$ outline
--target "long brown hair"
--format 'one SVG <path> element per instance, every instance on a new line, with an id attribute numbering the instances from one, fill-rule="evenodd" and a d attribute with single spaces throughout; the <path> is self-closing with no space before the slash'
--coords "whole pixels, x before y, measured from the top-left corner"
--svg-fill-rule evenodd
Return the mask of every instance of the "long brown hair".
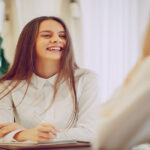
<path id="1" fill-rule="evenodd" d="M 71 116 L 70 123 L 68 124 L 72 125 L 77 118 L 78 114 L 78 107 L 76 89 L 75 81 L 74 72 L 78 67 L 75 61 L 71 39 L 69 32 L 64 22 L 60 19 L 56 17 L 50 16 L 44 16 L 33 19 L 29 22 L 23 29 L 21 33 L 16 47 L 16 51 L 14 61 L 9 71 L 0 79 L 0 83 L 7 80 L 11 80 L 10 81 L 7 87 L 2 91 L 0 93 L 1 94 L 13 84 L 12 88 L 1 97 L 0 98 L 1 99 L 5 96 L 7 96 L 13 89 L 17 87 L 22 80 L 26 80 L 28 86 L 24 95 L 26 94 L 31 80 L 32 74 L 34 71 L 35 48 L 36 41 L 39 30 L 40 23 L 46 20 L 54 20 L 58 22 L 63 26 L 66 33 L 66 41 L 67 41 L 66 45 L 65 50 L 62 55 L 60 62 L 60 67 L 56 81 L 54 85 L 54 88 L 53 103 L 58 90 L 60 81 L 64 78 L 68 85 L 70 90 L 73 94 L 72 93 L 73 97 L 74 108 L 73 112 Z"/>
<path id="2" fill-rule="evenodd" d="M 128 75 L 124 83 L 124 85 L 127 85 L 132 79 L 134 75 L 141 65 L 141 64 L 146 57 L 149 56 L 150 56 L 150 22 L 146 31 L 146 33 L 143 44 L 142 53 L 141 57 L 139 58 L 136 64 L 129 74 Z"/>

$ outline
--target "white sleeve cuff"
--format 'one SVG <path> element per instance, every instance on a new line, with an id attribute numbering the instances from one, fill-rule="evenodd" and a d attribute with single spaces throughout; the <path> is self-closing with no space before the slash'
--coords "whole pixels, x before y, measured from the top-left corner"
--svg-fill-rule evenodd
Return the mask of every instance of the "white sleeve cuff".
<path id="1" fill-rule="evenodd" d="M 17 142 L 14 138 L 14 135 L 19 132 L 24 130 L 26 129 L 21 128 L 23 129 L 18 129 L 14 131 L 13 131 L 2 138 L 0 139 L 0 143 L 4 143 Z"/>

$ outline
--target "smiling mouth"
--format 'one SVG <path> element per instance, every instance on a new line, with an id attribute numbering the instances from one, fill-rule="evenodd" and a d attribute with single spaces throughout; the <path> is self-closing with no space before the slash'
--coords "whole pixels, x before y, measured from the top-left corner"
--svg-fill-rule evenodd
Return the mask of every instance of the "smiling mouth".
<path id="1" fill-rule="evenodd" d="M 46 49 L 46 50 L 51 51 L 63 51 L 63 48 L 61 47 L 49 47 L 47 48 Z"/>

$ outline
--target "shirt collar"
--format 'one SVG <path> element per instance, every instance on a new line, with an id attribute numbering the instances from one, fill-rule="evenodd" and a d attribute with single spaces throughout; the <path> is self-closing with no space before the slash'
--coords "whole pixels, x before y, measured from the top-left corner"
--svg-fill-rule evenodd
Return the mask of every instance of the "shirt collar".
<path id="1" fill-rule="evenodd" d="M 39 88 L 38 89 L 43 87 L 45 83 L 46 84 L 49 84 L 54 85 L 57 77 L 59 75 L 57 74 L 56 74 L 51 77 L 46 79 L 47 78 L 43 78 L 39 76 L 34 73 L 33 72 L 31 79 L 31 83 L 35 88 Z"/>

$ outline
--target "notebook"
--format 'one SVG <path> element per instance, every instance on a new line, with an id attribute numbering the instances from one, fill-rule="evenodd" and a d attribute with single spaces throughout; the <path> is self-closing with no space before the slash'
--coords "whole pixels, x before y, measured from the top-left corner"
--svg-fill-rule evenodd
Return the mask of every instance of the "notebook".
<path id="1" fill-rule="evenodd" d="M 62 148 L 61 147 L 65 148 L 70 147 L 90 147 L 90 142 L 86 141 L 69 140 L 68 140 L 52 140 L 54 141 L 46 142 L 30 142 L 32 141 L 21 142 L 5 143 L 0 143 L 0 148 L 10 149 L 14 150 L 13 149 L 17 150 L 26 149 L 26 148 L 29 149 L 46 148 L 60 148 L 58 147 Z"/>

